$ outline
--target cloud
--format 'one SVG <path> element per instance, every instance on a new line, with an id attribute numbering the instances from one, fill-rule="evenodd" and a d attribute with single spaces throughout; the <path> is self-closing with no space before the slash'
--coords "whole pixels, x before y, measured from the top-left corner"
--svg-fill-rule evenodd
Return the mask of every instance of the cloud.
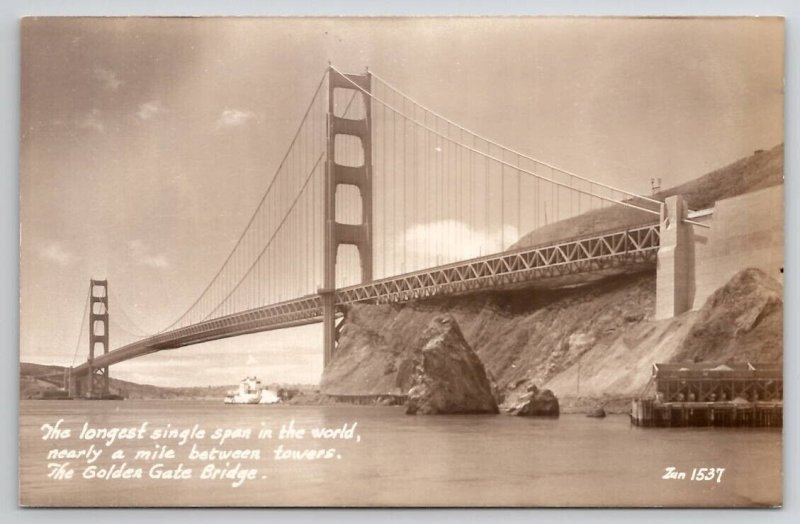
<path id="1" fill-rule="evenodd" d="M 162 104 L 158 101 L 154 100 L 140 104 L 137 112 L 136 113 L 137 117 L 142 120 L 148 120 L 166 111 Z"/>
<path id="2" fill-rule="evenodd" d="M 141 264 L 155 268 L 165 268 L 169 266 L 169 264 L 165 256 L 161 255 L 148 255 L 150 256 L 145 256 L 140 259 Z"/>
<path id="3" fill-rule="evenodd" d="M 115 92 L 124 82 L 118 78 L 114 71 L 100 67 L 95 67 L 93 73 L 93 77 L 107 89 Z"/>
<path id="4" fill-rule="evenodd" d="M 67 266 L 73 263 L 77 258 L 76 256 L 64 248 L 62 244 L 56 241 L 51 241 L 42 246 L 40 246 L 38 252 L 43 259 L 61 266 Z"/>
<path id="5" fill-rule="evenodd" d="M 105 133 L 105 127 L 103 123 L 100 118 L 100 112 L 97 108 L 93 109 L 78 122 L 79 127 L 86 129 L 90 129 L 100 133 Z"/>
<path id="6" fill-rule="evenodd" d="M 449 219 L 422 224 L 417 224 L 408 228 L 404 233 L 400 233 L 396 236 L 395 243 L 401 247 L 405 241 L 407 251 L 411 256 L 411 264 L 416 268 L 433 263 L 442 264 L 500 252 L 507 248 L 518 240 L 519 234 L 515 226 L 506 224 L 501 231 L 499 227 L 488 231 L 480 229 L 474 229 L 464 222 Z"/>
<path id="7" fill-rule="evenodd" d="M 225 109 L 221 114 L 217 121 L 217 128 L 230 128 L 242 126 L 257 118 L 256 113 L 249 111 L 234 109 Z"/>
<path id="8" fill-rule="evenodd" d="M 247 367 L 248 366 L 255 366 L 259 364 L 257 359 L 252 355 L 248 355 L 246 362 Z"/>
<path id="9" fill-rule="evenodd" d="M 136 264 L 150 267 L 160 269 L 168 267 L 169 263 L 166 257 L 161 254 L 155 254 L 142 240 L 132 240 L 128 242 L 128 246 L 131 256 L 131 260 Z"/>

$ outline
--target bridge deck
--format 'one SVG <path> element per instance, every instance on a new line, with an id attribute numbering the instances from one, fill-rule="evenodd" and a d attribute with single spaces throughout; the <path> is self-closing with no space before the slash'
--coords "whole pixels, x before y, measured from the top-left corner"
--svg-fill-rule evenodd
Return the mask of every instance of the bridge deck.
<path id="1" fill-rule="evenodd" d="M 361 303 L 394 303 L 418 300 L 446 294 L 460 294 L 489 289 L 501 289 L 536 282 L 540 285 L 557 282 L 564 286 L 564 278 L 591 273 L 601 273 L 615 268 L 650 265 L 655 263 L 660 238 L 658 223 L 609 232 L 552 244 L 522 248 L 378 280 L 336 290 L 336 303 L 342 305 Z M 235 336 L 320 322 L 322 318 L 322 301 L 320 295 L 310 295 L 206 321 L 159 334 L 119 348 L 95 358 L 91 367 L 100 368 L 154 352 Z M 87 362 L 73 369 L 73 374 L 87 373 L 90 366 Z"/>

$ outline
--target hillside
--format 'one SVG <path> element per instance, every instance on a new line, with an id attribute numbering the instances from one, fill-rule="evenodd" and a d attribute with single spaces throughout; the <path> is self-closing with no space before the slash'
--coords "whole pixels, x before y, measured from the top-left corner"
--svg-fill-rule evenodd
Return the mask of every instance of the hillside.
<path id="1" fill-rule="evenodd" d="M 220 400 L 224 398 L 227 390 L 235 389 L 235 386 L 178 387 L 164 387 L 135 383 L 117 379 L 112 376 L 110 380 L 110 389 L 112 393 L 117 393 L 127 398 L 134 399 L 215 399 Z M 44 391 L 54 390 L 58 387 L 46 381 L 35 378 L 39 376 L 53 374 L 64 374 L 65 368 L 61 366 L 50 366 L 21 362 L 20 367 L 20 399 L 27 399 L 39 398 Z"/>
<path id="2" fill-rule="evenodd" d="M 783 183 L 783 162 L 784 146 L 781 144 L 769 150 L 759 152 L 680 185 L 657 193 L 654 197 L 660 200 L 679 193 L 685 197 L 691 210 L 699 210 L 713 206 L 716 201 Z M 526 234 L 515 243 L 512 248 L 543 244 L 571 237 L 589 235 L 613 229 L 633 226 L 657 221 L 657 217 L 639 210 L 616 206 L 591 211 L 575 217 L 543 226 Z"/>
<path id="3" fill-rule="evenodd" d="M 676 360 L 704 361 L 712 359 L 737 362 L 757 361 L 780 362 L 783 355 L 783 289 L 781 284 L 757 270 L 746 270 L 739 273 L 708 298 L 675 356 Z"/>
<path id="4" fill-rule="evenodd" d="M 575 363 L 549 379 L 545 385 L 561 395 L 572 396 L 577 388 L 577 375 L 580 369 L 581 378 L 580 385 L 581 395 L 593 397 L 636 395 L 649 379 L 649 368 L 655 362 L 723 362 L 730 363 L 757 362 L 783 362 L 783 302 L 781 285 L 757 269 L 745 269 L 737 274 L 709 298 L 699 311 L 691 311 L 669 320 L 643 322 L 614 340 L 612 344 L 599 353 L 591 352 L 580 359 L 580 366 Z"/>
<path id="5" fill-rule="evenodd" d="M 576 361 L 583 353 L 591 349 L 602 351 L 634 326 L 640 324 L 654 310 L 655 274 L 651 271 L 633 276 L 614 277 L 589 286 L 562 290 L 532 292 L 523 290 L 438 299 L 403 305 L 355 305 L 347 312 L 341 332 L 336 356 L 326 370 L 321 385 L 324 393 L 358 395 L 406 393 L 409 372 L 408 353 L 433 315 L 444 311 L 456 319 L 466 340 L 482 361 L 490 377 L 501 392 L 521 382 L 541 384 Z"/>
<path id="6" fill-rule="evenodd" d="M 654 320 L 655 272 L 613 277 L 583 287 L 544 292 L 525 290 L 450 298 L 403 305 L 355 305 L 347 312 L 335 357 L 323 375 L 321 392 L 334 395 L 360 395 L 405 394 L 409 384 L 411 358 L 420 333 L 435 314 L 448 313 L 456 319 L 466 340 L 481 359 L 496 389 L 499 401 L 511 402 L 531 384 L 548 388 L 570 405 L 588 400 L 592 402 L 624 401 L 637 395 L 649 381 L 652 363 L 685 361 L 736 362 L 751 361 L 782 362 L 782 325 L 783 303 L 779 284 L 755 268 L 740 272 L 708 300 L 703 309 L 666 320 Z"/>

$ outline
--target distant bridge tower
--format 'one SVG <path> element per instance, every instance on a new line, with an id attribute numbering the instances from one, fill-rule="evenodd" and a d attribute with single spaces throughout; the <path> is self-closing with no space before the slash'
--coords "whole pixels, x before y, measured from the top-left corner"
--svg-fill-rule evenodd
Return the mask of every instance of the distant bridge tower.
<path id="1" fill-rule="evenodd" d="M 371 104 L 368 96 L 353 85 L 355 84 L 368 93 L 371 89 L 371 74 L 341 74 L 329 67 L 327 131 L 327 160 L 325 170 L 324 210 L 324 238 L 323 289 L 319 290 L 322 297 L 323 321 L 324 367 L 331 361 L 336 344 L 335 307 L 336 273 L 336 262 L 339 245 L 355 245 L 359 253 L 362 283 L 371 282 L 373 277 L 372 238 L 372 177 Z M 336 221 L 336 195 L 338 185 L 352 185 L 359 189 L 362 205 L 362 219 L 360 224 L 344 224 Z M 350 119 L 334 114 L 334 93 L 335 89 L 350 90 L 361 96 L 364 109 L 364 117 L 360 119 Z M 336 137 L 348 135 L 359 140 L 362 148 L 363 163 L 360 167 L 338 164 L 336 156 Z"/>
<path id="2" fill-rule="evenodd" d="M 92 365 L 95 354 L 99 346 L 104 354 L 109 352 L 109 323 L 108 300 L 108 285 L 107 280 L 91 280 L 90 317 L 90 339 L 89 362 L 90 368 L 88 378 L 88 396 L 106 396 L 109 392 L 109 378 L 108 367 L 96 368 Z"/>
<path id="3" fill-rule="evenodd" d="M 109 343 L 108 285 L 107 280 L 100 280 L 90 279 L 89 317 L 89 338 L 88 375 L 75 375 L 70 367 L 67 374 L 65 387 L 70 397 L 77 398 L 87 397 L 94 398 L 106 396 L 109 392 L 109 377 L 108 366 L 96 368 L 92 365 L 96 353 L 100 348 L 104 354 L 110 351 Z"/>
<path id="4" fill-rule="evenodd" d="M 90 284 L 89 325 L 89 355 L 88 359 L 89 371 L 85 377 L 70 376 L 68 388 L 70 396 L 77 397 L 82 397 L 86 396 L 92 398 L 107 396 L 109 392 L 109 375 L 108 366 L 97 368 L 92 365 L 96 353 L 100 351 L 104 354 L 109 352 L 109 323 L 108 300 L 108 285 L 107 280 L 97 280 L 91 279 Z"/>

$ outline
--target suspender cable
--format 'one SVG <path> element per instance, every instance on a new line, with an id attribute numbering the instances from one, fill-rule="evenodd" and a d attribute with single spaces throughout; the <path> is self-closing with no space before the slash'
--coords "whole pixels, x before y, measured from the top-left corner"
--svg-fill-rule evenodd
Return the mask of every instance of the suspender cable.
<path id="1" fill-rule="evenodd" d="M 74 367 L 77 356 L 82 338 L 84 328 L 87 324 L 87 317 L 90 303 L 91 287 L 87 295 L 80 327 L 72 362 L 71 367 Z"/>
<path id="2" fill-rule="evenodd" d="M 263 256 L 283 227 L 287 220 L 290 216 L 292 211 L 308 185 L 324 156 L 324 154 L 320 154 L 312 169 L 306 178 L 300 192 L 294 199 L 287 212 L 273 235 L 261 251 L 255 262 L 250 266 L 245 274 L 231 291 L 226 296 L 223 300 L 223 303 L 228 300 L 239 287 L 253 268 Z M 202 320 L 207 320 L 221 307 L 218 306 Z"/>
<path id="3" fill-rule="evenodd" d="M 614 204 L 618 204 L 652 214 L 660 216 L 660 212 L 638 206 L 625 201 L 617 200 L 601 195 L 593 195 L 597 198 Z M 373 95 L 359 86 L 350 79 L 346 79 L 357 88 L 383 105 L 395 114 L 402 114 L 401 111 Z M 455 141 L 439 132 L 438 130 L 429 128 L 423 124 L 405 115 L 408 119 L 417 125 L 427 128 L 432 133 L 439 137 L 443 140 L 451 143 L 455 143 Z M 520 170 L 527 175 L 545 180 L 558 187 L 567 187 L 564 183 L 554 180 L 553 178 L 547 179 L 528 170 Z M 475 150 L 475 152 L 485 156 L 503 166 L 514 168 L 514 166 L 495 156 Z M 461 147 L 472 150 L 469 146 L 459 144 L 455 144 Z M 565 171 L 561 171 L 572 176 L 577 176 Z M 557 170 L 559 169 L 551 166 L 551 170 Z M 575 191 L 586 192 L 579 189 L 575 189 Z M 502 149 L 507 149 L 500 146 L 496 146 Z M 655 200 L 660 206 L 661 202 Z M 604 184 L 596 183 L 599 186 Z M 487 140 L 487 143 L 493 143 Z M 533 159 L 536 162 L 543 163 Z M 644 200 L 653 200 L 646 198 Z"/>
<path id="4" fill-rule="evenodd" d="M 212 279 L 203 291 L 198 297 L 181 316 L 160 332 L 168 331 L 174 327 L 184 319 L 203 298 L 220 276 L 241 244 L 246 234 L 263 205 L 267 197 L 272 191 L 279 178 L 279 174 L 286 163 L 293 150 L 293 147 L 314 105 L 327 77 L 327 69 L 319 82 L 315 90 L 311 100 L 303 116 L 300 124 L 286 152 L 256 209 L 238 239 L 230 253 Z"/>
<path id="5" fill-rule="evenodd" d="M 374 78 L 385 84 L 388 88 L 406 98 L 413 103 L 422 107 L 438 118 L 451 124 L 475 136 L 504 150 L 558 171 L 567 175 L 586 181 L 593 182 L 589 179 L 564 169 L 531 157 L 520 152 L 506 147 L 454 122 L 446 117 L 428 108 L 419 102 L 398 89 L 373 71 L 371 73 Z M 652 203 L 660 205 L 661 201 L 634 193 L 606 184 L 599 182 L 594 182 L 595 184 L 610 190 L 627 195 L 632 198 L 648 201 Z"/>

